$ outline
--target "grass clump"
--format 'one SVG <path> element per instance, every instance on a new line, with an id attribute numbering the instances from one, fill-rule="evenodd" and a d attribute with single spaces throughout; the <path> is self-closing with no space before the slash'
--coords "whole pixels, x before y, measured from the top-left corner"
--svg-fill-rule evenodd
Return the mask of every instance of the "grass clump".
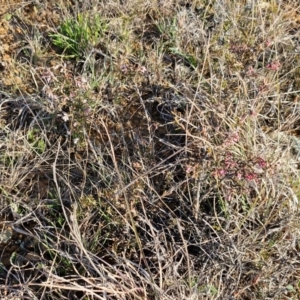
<path id="1" fill-rule="evenodd" d="M 50 35 L 52 43 L 61 49 L 64 56 L 70 58 L 74 58 L 78 59 L 84 57 L 92 48 L 96 46 L 99 41 L 100 37 L 102 37 L 106 30 L 107 26 L 106 22 L 98 15 L 93 15 L 85 13 L 78 13 L 76 18 L 70 18 L 64 21 L 58 28 L 58 32 Z"/>

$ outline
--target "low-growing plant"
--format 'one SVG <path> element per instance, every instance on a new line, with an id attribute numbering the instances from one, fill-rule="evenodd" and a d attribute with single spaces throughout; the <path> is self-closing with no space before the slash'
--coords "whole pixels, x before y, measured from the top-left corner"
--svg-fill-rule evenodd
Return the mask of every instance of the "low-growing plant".
<path id="1" fill-rule="evenodd" d="M 31 129 L 33 130 L 29 130 L 27 136 L 28 141 L 31 145 L 34 150 L 38 153 L 41 154 L 45 152 L 46 148 L 46 143 L 39 135 L 38 137 L 39 131 L 35 129 Z"/>
<path id="2" fill-rule="evenodd" d="M 172 48 L 172 47 L 168 50 L 170 50 L 172 54 L 176 54 L 183 58 L 189 66 L 191 66 L 194 70 L 197 66 L 197 62 L 198 63 L 196 58 L 192 55 L 185 53 L 183 53 L 176 48 Z"/>
<path id="3" fill-rule="evenodd" d="M 78 14 L 76 18 L 68 19 L 62 23 L 58 29 L 58 32 L 50 35 L 53 44 L 62 49 L 63 55 L 72 58 L 79 58 L 85 56 L 85 54 L 90 48 L 95 46 L 99 42 L 99 38 L 105 33 L 107 27 L 107 23 L 98 16 L 92 16 L 89 14 Z"/>

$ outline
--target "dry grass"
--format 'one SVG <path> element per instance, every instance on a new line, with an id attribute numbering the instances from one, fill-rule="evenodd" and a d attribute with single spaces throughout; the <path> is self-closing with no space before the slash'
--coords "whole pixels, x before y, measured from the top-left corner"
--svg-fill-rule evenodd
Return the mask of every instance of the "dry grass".
<path id="1" fill-rule="evenodd" d="M 300 85 L 299 7 L 296 1 L 137 1 L 91 1 L 58 3 L 25 1 L 10 8 L 2 15 L 0 33 L 3 37 L 0 53 L 1 60 L 0 141 L 1 258 L 0 287 L 1 299 L 157 299 L 259 299 L 300 299 L 299 169 L 300 143 L 299 91 Z M 70 42 L 84 39 L 75 52 L 52 40 L 62 29 L 63 19 L 71 20 L 73 28 L 86 15 L 100 17 L 99 34 L 90 33 L 88 27 Z"/>

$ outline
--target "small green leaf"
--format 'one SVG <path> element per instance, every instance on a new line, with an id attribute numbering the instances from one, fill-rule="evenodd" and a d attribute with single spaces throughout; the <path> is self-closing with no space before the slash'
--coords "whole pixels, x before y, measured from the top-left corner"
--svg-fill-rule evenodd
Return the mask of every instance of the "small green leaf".
<path id="1" fill-rule="evenodd" d="M 293 292 L 295 292 L 295 290 L 293 286 L 291 285 L 289 285 L 286 287 L 288 291 Z"/>
<path id="2" fill-rule="evenodd" d="M 10 21 L 12 17 L 12 15 L 10 14 L 6 14 L 4 18 L 6 21 Z"/>

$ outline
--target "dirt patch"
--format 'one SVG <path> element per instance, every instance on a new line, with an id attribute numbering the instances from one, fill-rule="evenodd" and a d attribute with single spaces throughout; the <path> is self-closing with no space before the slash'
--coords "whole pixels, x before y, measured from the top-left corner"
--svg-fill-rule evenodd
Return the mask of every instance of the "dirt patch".
<path id="1" fill-rule="evenodd" d="M 30 74 L 30 69 L 27 64 L 32 64 L 36 55 L 38 43 L 41 42 L 41 47 L 45 46 L 41 40 L 35 40 L 37 36 L 41 39 L 45 39 L 49 31 L 57 26 L 60 20 L 57 10 L 57 4 L 49 0 L 44 4 L 39 4 L 32 1 L 25 2 L 23 1 L 10 1 L 10 4 L 5 3 L 1 5 L 0 10 L 0 68 L 1 76 L 0 85 L 4 88 L 10 90 L 14 93 L 31 93 L 33 81 Z M 22 55 L 26 57 L 28 63 L 19 59 Z"/>
<path id="2" fill-rule="evenodd" d="M 25 2 L 23 1 L 4 0 L 1 0 L 0 3 L 0 17 L 1 17 L 5 14 L 9 13 L 25 5 L 26 5 L 26 0 Z M 31 0 L 30 3 L 32 2 Z M 28 1 L 27 2 L 28 4 Z"/>

